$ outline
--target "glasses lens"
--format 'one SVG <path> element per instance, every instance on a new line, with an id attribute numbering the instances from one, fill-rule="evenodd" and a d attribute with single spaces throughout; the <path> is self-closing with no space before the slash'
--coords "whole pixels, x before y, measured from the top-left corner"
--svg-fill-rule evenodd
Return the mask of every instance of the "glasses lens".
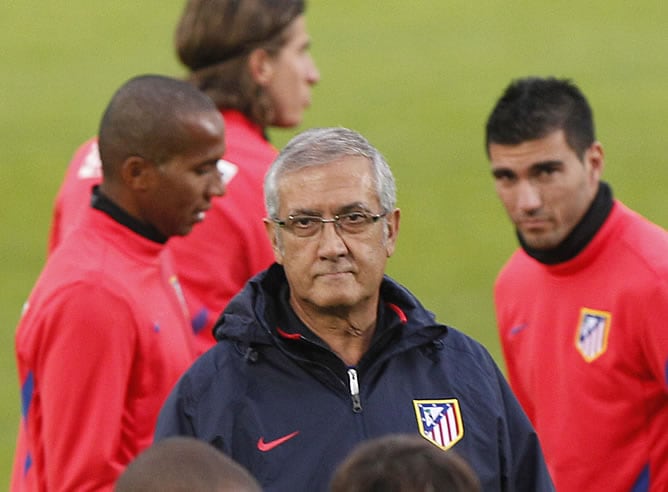
<path id="1" fill-rule="evenodd" d="M 308 237 L 316 234 L 322 226 L 322 222 L 319 217 L 303 216 L 290 216 L 286 224 L 290 230 L 292 232 L 296 235 L 302 237 Z"/>
<path id="2" fill-rule="evenodd" d="M 365 231 L 372 223 L 376 222 L 386 214 L 373 215 L 362 211 L 358 212 L 352 212 L 336 216 L 332 219 L 327 219 L 317 216 L 289 216 L 284 227 L 297 236 L 302 237 L 310 237 L 315 235 L 323 228 L 325 223 L 332 222 L 341 231 L 350 234 L 355 234 Z"/>
<path id="3" fill-rule="evenodd" d="M 351 213 L 343 214 L 339 216 L 338 224 L 343 231 L 350 233 L 356 233 L 364 230 L 373 222 L 373 216 L 363 212 L 353 212 Z"/>

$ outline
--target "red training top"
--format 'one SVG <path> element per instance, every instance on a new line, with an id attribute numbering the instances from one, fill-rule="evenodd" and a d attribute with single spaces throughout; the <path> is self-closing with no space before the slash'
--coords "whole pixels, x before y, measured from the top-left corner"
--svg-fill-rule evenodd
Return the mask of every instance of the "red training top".
<path id="1" fill-rule="evenodd" d="M 151 444 L 158 413 L 170 389 L 196 357 L 185 305 L 169 253 L 162 245 L 133 232 L 101 211 L 87 207 L 80 227 L 74 229 L 49 258 L 25 306 L 16 334 L 16 352 L 22 396 L 22 415 L 11 491 L 109 490 L 126 465 L 140 452 Z"/>
<path id="2" fill-rule="evenodd" d="M 500 273 L 495 286 L 495 302 L 501 340 L 511 385 L 537 431 L 557 490 L 562 491 L 668 490 L 668 233 L 615 200 L 612 212 L 592 240 L 575 258 L 555 265 L 542 264 L 530 257 L 521 249 L 516 251 Z"/>

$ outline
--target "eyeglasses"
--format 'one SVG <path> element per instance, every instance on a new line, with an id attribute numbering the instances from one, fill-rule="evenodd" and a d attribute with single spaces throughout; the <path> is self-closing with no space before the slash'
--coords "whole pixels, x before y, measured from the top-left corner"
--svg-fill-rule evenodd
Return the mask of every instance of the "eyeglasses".
<path id="1" fill-rule="evenodd" d="M 274 223 L 299 237 L 311 237 L 317 234 L 323 229 L 325 223 L 332 223 L 338 230 L 347 234 L 357 234 L 365 231 L 371 225 L 387 215 L 387 212 L 379 214 L 373 214 L 362 211 L 357 211 L 336 215 L 332 219 L 327 219 L 319 216 L 299 215 L 289 215 L 285 221 L 277 218 L 270 218 Z"/>

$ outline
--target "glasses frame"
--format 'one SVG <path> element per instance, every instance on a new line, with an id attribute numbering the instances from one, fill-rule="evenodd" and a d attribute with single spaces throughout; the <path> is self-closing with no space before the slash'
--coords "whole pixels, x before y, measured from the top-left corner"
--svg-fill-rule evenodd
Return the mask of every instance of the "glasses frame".
<path id="1" fill-rule="evenodd" d="M 288 215 L 286 219 L 280 219 L 272 216 L 269 220 L 298 237 L 307 238 L 313 237 L 319 234 L 324 228 L 325 224 L 332 223 L 339 233 L 352 234 L 363 232 L 366 228 L 364 227 L 358 231 L 348 231 L 340 223 L 340 219 L 354 215 L 362 215 L 365 219 L 362 225 L 369 226 L 376 223 L 381 219 L 387 216 L 388 212 L 384 212 L 375 214 L 365 211 L 353 211 L 335 215 L 331 218 L 325 218 L 320 216 L 310 215 Z M 320 223 L 320 227 L 316 229 L 312 233 L 301 235 L 298 228 L 294 228 L 291 224 L 296 219 L 307 219 Z"/>

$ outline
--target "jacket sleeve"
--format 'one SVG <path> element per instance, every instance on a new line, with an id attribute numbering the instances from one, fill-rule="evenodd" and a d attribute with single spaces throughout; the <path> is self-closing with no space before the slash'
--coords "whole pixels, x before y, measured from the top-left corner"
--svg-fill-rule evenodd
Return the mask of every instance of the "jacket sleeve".
<path id="1" fill-rule="evenodd" d="M 39 389 L 41 415 L 36 416 L 35 429 L 39 429 L 44 452 L 45 477 L 49 490 L 110 490 L 126 463 L 120 462 L 125 399 L 133 362 L 136 334 L 131 307 L 107 289 L 82 284 L 62 293 L 61 300 L 55 300 L 46 322 L 41 326 L 43 341 L 34 368 L 36 385 Z"/>
<path id="2" fill-rule="evenodd" d="M 155 442 L 171 436 L 175 436 L 179 435 L 197 437 L 191 416 L 187 410 L 188 393 L 190 388 L 190 379 L 189 374 L 187 371 L 178 382 L 163 405 L 159 414 L 156 426 L 154 438 Z"/>
<path id="3" fill-rule="evenodd" d="M 504 490 L 519 492 L 549 492 L 555 490 L 545 462 L 541 446 L 537 435 L 530 422 L 500 371 L 497 367 L 496 371 L 504 407 L 505 421 L 501 429 L 499 438 L 503 462 L 502 467 L 504 475 L 505 486 Z"/>
<path id="4" fill-rule="evenodd" d="M 647 285 L 647 292 L 642 292 L 636 297 L 629 300 L 635 307 L 634 319 L 636 319 L 639 335 L 637 339 L 640 341 L 645 358 L 655 380 L 665 395 L 668 395 L 668 331 L 665 326 L 665 322 L 668 317 L 668 279 L 663 279 L 655 285 Z"/>

